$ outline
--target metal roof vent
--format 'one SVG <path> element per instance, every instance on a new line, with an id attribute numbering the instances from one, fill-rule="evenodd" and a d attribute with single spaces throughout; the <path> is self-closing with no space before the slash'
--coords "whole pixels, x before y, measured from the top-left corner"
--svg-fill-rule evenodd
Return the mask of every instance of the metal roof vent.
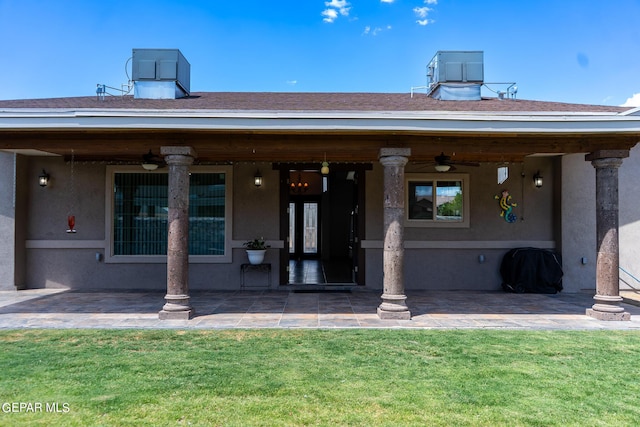
<path id="1" fill-rule="evenodd" d="M 132 49 L 132 79 L 134 83 L 134 99 L 176 99 L 190 95 L 190 64 L 178 49 Z"/>
<path id="2" fill-rule="evenodd" d="M 429 63 L 427 67 L 428 87 L 428 95 L 439 100 L 481 100 L 481 87 L 484 81 L 483 51 L 438 51 Z"/>

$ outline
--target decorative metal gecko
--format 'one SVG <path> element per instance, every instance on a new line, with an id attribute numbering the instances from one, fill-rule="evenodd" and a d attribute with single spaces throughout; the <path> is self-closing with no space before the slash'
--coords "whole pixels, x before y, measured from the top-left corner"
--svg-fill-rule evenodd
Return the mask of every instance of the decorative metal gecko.
<path id="1" fill-rule="evenodd" d="M 511 202 L 511 198 L 508 189 L 502 190 L 501 196 L 497 195 L 493 197 L 500 202 L 499 203 L 501 210 L 500 216 L 504 218 L 506 222 L 511 223 L 516 222 L 517 218 L 512 209 L 518 205 Z"/>

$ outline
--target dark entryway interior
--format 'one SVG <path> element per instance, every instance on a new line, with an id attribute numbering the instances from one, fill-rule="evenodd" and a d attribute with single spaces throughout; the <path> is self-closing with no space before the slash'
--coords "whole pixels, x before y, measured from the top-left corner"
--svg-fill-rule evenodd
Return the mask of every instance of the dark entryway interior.
<path id="1" fill-rule="evenodd" d="M 336 283 L 341 284 L 354 283 L 355 279 L 353 273 L 352 262 L 349 258 L 344 260 L 336 259 L 325 261 L 318 259 L 299 259 L 301 260 L 289 259 L 289 284 L 298 285 L 305 285 L 303 284 L 315 285 Z"/>
<path id="2" fill-rule="evenodd" d="M 365 173 L 362 164 L 357 168 L 350 168 L 345 165 L 331 169 L 329 174 L 323 176 L 318 169 L 289 169 L 287 176 L 288 193 L 286 197 L 288 234 L 287 263 L 287 285 L 309 285 L 354 284 L 359 283 L 360 257 L 359 234 L 364 226 L 359 217 L 359 205 L 363 203 L 362 187 Z"/>

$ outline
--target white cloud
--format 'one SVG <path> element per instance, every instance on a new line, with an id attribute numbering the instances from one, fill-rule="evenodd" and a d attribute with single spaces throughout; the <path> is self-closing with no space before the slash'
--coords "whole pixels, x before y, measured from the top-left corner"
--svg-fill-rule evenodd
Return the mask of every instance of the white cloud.
<path id="1" fill-rule="evenodd" d="M 625 103 L 620 106 L 625 107 L 640 107 L 640 93 L 635 93 L 637 94 L 632 95 L 632 97 L 628 98 Z"/>
<path id="2" fill-rule="evenodd" d="M 428 14 L 432 9 L 431 9 L 427 7 L 415 7 L 413 10 L 417 17 L 422 18 L 426 18 Z"/>
<path id="3" fill-rule="evenodd" d="M 345 8 L 350 4 L 345 0 L 332 0 L 329 2 L 325 2 L 325 6 L 337 9 L 341 9 Z"/>
<path id="4" fill-rule="evenodd" d="M 436 21 L 427 17 L 434 9 L 424 6 L 422 7 L 414 7 L 413 11 L 417 18 L 416 23 L 421 26 L 425 26 L 431 24 L 432 24 Z M 437 5 L 437 0 L 424 0 L 424 4 L 433 5 Z"/>
<path id="5" fill-rule="evenodd" d="M 285 82 L 287 83 L 286 84 L 291 86 L 295 86 L 298 83 L 297 80 L 289 80 Z"/>
<path id="6" fill-rule="evenodd" d="M 349 12 L 351 8 L 349 3 L 345 0 L 332 0 L 329 2 L 325 2 L 325 6 L 328 7 L 320 14 L 324 17 L 323 21 L 327 23 L 332 23 L 338 18 L 338 14 L 345 16 L 349 16 Z"/>
<path id="7" fill-rule="evenodd" d="M 324 18 L 323 17 L 323 21 L 329 23 L 333 23 L 338 16 L 338 12 L 336 10 L 332 9 L 325 9 L 321 14 Z"/>
<path id="8" fill-rule="evenodd" d="M 385 31 L 389 31 L 393 28 L 392 27 L 391 25 L 387 25 L 387 26 L 383 28 L 381 27 L 377 27 L 373 28 L 370 26 L 365 26 L 363 33 L 363 35 L 366 35 L 377 36 L 380 32 Z"/>
<path id="9" fill-rule="evenodd" d="M 392 3 L 396 0 L 379 0 L 383 3 Z M 434 0 L 429 0 L 432 1 Z"/>
<path id="10" fill-rule="evenodd" d="M 417 20 L 416 23 L 421 26 L 425 26 L 431 24 L 432 24 L 436 21 L 435 20 L 429 19 L 426 19 L 422 20 Z"/>

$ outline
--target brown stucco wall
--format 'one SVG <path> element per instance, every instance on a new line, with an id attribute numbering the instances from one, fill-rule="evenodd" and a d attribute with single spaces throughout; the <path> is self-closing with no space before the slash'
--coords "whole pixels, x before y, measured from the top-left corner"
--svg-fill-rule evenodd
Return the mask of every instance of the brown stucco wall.
<path id="1" fill-rule="evenodd" d="M 551 157 L 530 157 L 523 162 L 509 165 L 510 169 L 509 179 L 502 185 L 497 184 L 497 164 L 482 165 L 478 167 L 458 167 L 455 173 L 470 173 L 470 226 L 466 228 L 428 228 L 406 227 L 405 232 L 405 289 L 460 290 L 501 290 L 499 270 L 503 255 L 511 248 L 526 246 L 552 248 L 556 246 L 555 217 L 561 214 L 554 210 L 554 180 L 557 172 Z M 372 247 L 367 251 L 367 271 L 368 285 L 382 289 L 382 218 L 378 208 L 382 203 L 382 173 L 380 165 L 375 165 L 369 177 L 367 192 L 367 245 Z M 507 224 L 501 216 L 498 202 L 493 198 L 507 188 L 518 206 L 514 209 L 519 221 Z M 407 173 L 432 173 L 432 169 L 409 163 L 406 169 Z M 533 186 L 532 177 L 538 170 L 544 178 L 544 185 L 539 190 Z"/>
<path id="2" fill-rule="evenodd" d="M 563 285 L 567 292 L 591 291 L 595 293 L 596 246 L 595 183 L 595 170 L 590 162 L 585 162 L 585 153 L 562 156 L 562 229 Z"/>
<path id="3" fill-rule="evenodd" d="M 566 292 L 595 292 L 596 259 L 595 170 L 591 163 L 585 161 L 585 153 L 562 156 L 562 206 L 561 239 L 564 275 L 563 284 Z M 619 170 L 619 229 L 620 267 L 627 272 L 620 270 L 620 289 L 640 289 L 640 247 L 637 243 L 640 239 L 640 206 L 637 183 L 640 179 L 640 147 L 636 146 L 630 152 L 630 156 L 624 160 Z"/>
<path id="4" fill-rule="evenodd" d="M 27 287 L 71 287 L 81 289 L 166 289 L 166 266 L 162 264 L 133 264 L 105 263 L 105 192 L 106 166 L 102 164 L 75 163 L 75 198 L 71 189 L 70 165 L 58 157 L 28 157 L 24 181 L 34 181 L 28 195 L 26 270 Z M 497 201 L 493 197 L 504 187 L 496 184 L 496 165 L 486 165 L 476 168 L 458 168 L 458 172 L 469 172 L 471 189 L 471 221 L 469 229 L 447 229 L 406 228 L 406 289 L 474 289 L 491 290 L 500 288 L 498 269 L 503 254 L 510 248 L 537 242 L 554 245 L 554 215 L 560 215 L 553 210 L 553 181 L 556 174 L 551 158 L 535 157 L 511 166 L 510 179 L 506 184 L 518 206 L 514 212 L 521 218 L 515 224 L 508 224 L 501 217 Z M 272 262 L 272 283 L 278 284 L 279 247 L 285 244 L 279 240 L 279 176 L 269 163 L 244 163 L 233 165 L 232 263 L 190 264 L 190 289 L 238 289 L 240 282 L 240 264 L 247 260 L 241 243 L 258 236 L 264 237 L 274 245 L 268 252 L 266 262 Z M 382 167 L 375 163 L 372 171 L 367 171 L 366 208 L 366 286 L 375 289 L 382 287 Z M 51 187 L 40 189 L 34 179 L 43 167 L 52 175 Z M 71 206 L 75 214 L 78 233 L 71 235 L 66 233 L 66 216 Z M 535 189 L 530 180 L 538 169 L 546 182 L 542 189 Z M 264 185 L 257 189 L 253 184 L 253 176 L 258 167 L 264 178 Z M 424 171 L 410 164 L 407 168 L 408 173 Z M 442 245 L 438 242 L 453 242 L 453 246 Z M 480 254 L 484 256 L 484 262 L 479 261 Z"/>
<path id="5" fill-rule="evenodd" d="M 29 190 L 26 186 L 26 161 L 23 156 L 10 153 L 0 152 L 0 192 L 0 290 L 11 290 L 20 289 L 25 286 L 26 273 L 24 243 L 26 230 L 26 221 L 27 197 Z"/>
<path id="6" fill-rule="evenodd" d="M 166 263 L 105 263 L 105 254 L 108 250 L 105 233 L 105 182 L 107 173 L 105 164 L 79 163 L 74 164 L 75 191 L 71 189 L 70 164 L 57 157 L 29 157 L 27 175 L 36 177 L 43 167 L 51 174 L 51 186 L 41 190 L 37 185 L 29 195 L 29 206 L 27 242 L 27 286 L 32 288 L 51 287 L 70 287 L 76 289 L 154 289 L 160 291 L 166 289 Z M 189 269 L 190 289 L 237 289 L 240 284 L 240 264 L 246 262 L 246 255 L 241 243 L 260 235 L 270 240 L 278 240 L 278 174 L 271 169 L 271 165 L 238 164 L 233 167 L 232 180 L 233 204 L 231 244 L 233 254 L 231 263 L 202 264 L 192 263 Z M 272 283 L 277 283 L 278 277 L 277 261 L 277 243 L 269 250 L 265 262 L 272 262 Z M 76 216 L 76 234 L 67 234 L 66 214 L 72 211 Z M 258 165 L 264 178 L 264 184 L 260 189 L 253 186 L 253 176 Z"/>
<path id="7" fill-rule="evenodd" d="M 619 196 L 620 212 L 619 210 L 620 267 L 626 271 L 620 271 L 621 289 L 631 289 L 640 290 L 640 188 L 638 184 L 640 180 L 640 146 L 635 146 L 630 153 L 630 157 L 624 160 L 619 172 L 619 183 L 620 187 Z"/>

